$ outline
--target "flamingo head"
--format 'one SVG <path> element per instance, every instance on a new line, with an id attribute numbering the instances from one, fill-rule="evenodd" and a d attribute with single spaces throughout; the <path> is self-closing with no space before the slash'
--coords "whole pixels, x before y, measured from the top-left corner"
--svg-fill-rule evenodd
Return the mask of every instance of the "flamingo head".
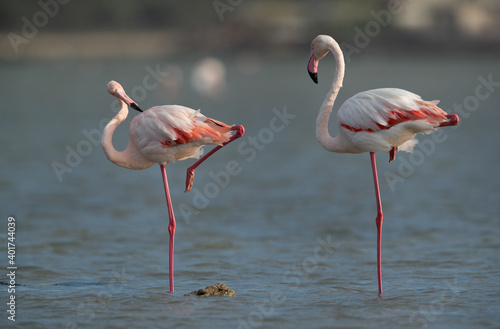
<path id="1" fill-rule="evenodd" d="M 107 84 L 107 91 L 112 95 L 116 97 L 120 100 L 127 104 L 127 105 L 140 112 L 144 112 L 138 106 L 125 92 L 122 86 L 117 82 L 113 80 Z"/>
<path id="2" fill-rule="evenodd" d="M 318 77 L 317 72 L 319 60 L 323 58 L 329 51 L 328 47 L 328 43 L 333 40 L 330 36 L 324 35 L 319 35 L 311 42 L 311 52 L 310 57 L 308 63 L 308 72 L 310 76 L 315 83 L 318 83 Z"/>

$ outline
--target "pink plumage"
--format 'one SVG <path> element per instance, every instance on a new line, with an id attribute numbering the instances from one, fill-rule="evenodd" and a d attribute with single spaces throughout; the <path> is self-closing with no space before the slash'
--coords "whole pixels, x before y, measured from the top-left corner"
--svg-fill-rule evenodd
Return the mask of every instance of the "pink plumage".
<path id="1" fill-rule="evenodd" d="M 351 97 L 342 104 L 337 114 L 339 125 L 342 132 L 339 136 L 342 143 L 349 146 L 351 153 L 370 152 L 387 152 L 399 150 L 411 152 L 416 143 L 415 134 L 420 133 L 428 134 L 449 121 L 449 115 L 437 106 L 440 101 L 424 101 L 420 96 L 405 90 L 394 88 L 381 88 L 361 92 Z"/>
<path id="2" fill-rule="evenodd" d="M 362 131 L 367 131 L 371 132 L 389 129 L 397 124 L 422 120 L 422 123 L 428 123 L 432 125 L 424 128 L 434 129 L 442 122 L 447 121 L 445 112 L 436 106 L 439 101 L 423 101 L 421 97 L 415 94 L 405 90 L 394 88 L 381 88 L 361 92 L 348 99 L 340 108 L 337 115 L 339 122 L 349 127 L 348 129 Z"/>
<path id="3" fill-rule="evenodd" d="M 230 126 L 206 117 L 198 111 L 183 106 L 175 105 L 163 105 L 154 107 L 136 116 L 132 121 L 129 129 L 132 140 L 143 156 L 155 162 L 164 164 L 178 160 L 183 160 L 189 158 L 199 158 L 203 153 L 202 146 L 209 145 L 221 145 L 230 139 L 232 131 Z"/>

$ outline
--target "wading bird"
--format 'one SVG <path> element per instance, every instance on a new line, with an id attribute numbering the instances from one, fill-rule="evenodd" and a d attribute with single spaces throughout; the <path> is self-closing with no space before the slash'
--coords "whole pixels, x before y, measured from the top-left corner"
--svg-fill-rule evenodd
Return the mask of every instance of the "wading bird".
<path id="1" fill-rule="evenodd" d="M 317 70 L 319 60 L 325 56 L 328 52 L 332 53 L 335 59 L 336 69 L 332 85 L 320 109 L 316 123 L 316 137 L 319 142 L 327 151 L 341 153 L 357 153 L 370 152 L 371 163 L 374 180 L 377 209 L 376 225 L 377 229 L 377 261 L 379 294 L 382 295 L 381 256 L 381 234 L 383 217 L 376 166 L 375 152 L 389 152 L 389 162 L 394 159 L 398 150 L 411 152 L 417 142 L 414 138 L 417 133 L 429 134 L 439 127 L 458 125 L 459 117 L 454 114 L 448 114 L 437 106 L 438 101 L 424 101 L 420 96 L 402 89 L 390 88 L 375 89 L 361 92 L 351 97 L 340 106 L 337 114 L 339 134 L 335 138 L 331 137 L 328 131 L 328 124 L 333 105 L 343 81 L 345 65 L 342 51 L 337 42 L 329 36 L 319 35 L 312 41 L 310 57 L 308 63 L 308 72 L 314 82 L 318 84 Z"/>
<path id="2" fill-rule="evenodd" d="M 201 148 L 206 145 L 218 145 L 187 170 L 186 185 L 186 192 L 191 190 L 194 176 L 195 169 L 210 156 L 221 148 L 244 134 L 244 127 L 240 125 L 227 125 L 219 121 L 206 117 L 199 112 L 186 107 L 175 105 L 166 105 L 153 107 L 143 112 L 138 106 L 125 92 L 121 85 L 113 80 L 107 86 L 108 92 L 119 100 L 121 109 L 105 128 L 102 137 L 102 146 L 108 159 L 115 164 L 122 167 L 135 170 L 146 169 L 159 162 L 161 170 L 166 198 L 169 217 L 169 269 L 170 293 L 174 293 L 173 270 L 174 237 L 176 224 L 172 206 L 165 167 L 166 163 L 189 158 L 199 158 L 203 152 Z M 129 143 L 124 151 L 117 151 L 112 144 L 112 137 L 116 129 L 126 118 L 128 114 L 128 106 L 140 112 L 131 122 L 129 128 Z M 236 132 L 231 136 L 232 131 Z"/>

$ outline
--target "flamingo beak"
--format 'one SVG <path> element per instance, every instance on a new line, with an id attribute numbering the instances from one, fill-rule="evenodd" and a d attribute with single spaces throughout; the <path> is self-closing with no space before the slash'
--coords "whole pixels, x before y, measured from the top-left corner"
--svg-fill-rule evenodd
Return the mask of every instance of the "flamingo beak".
<path id="1" fill-rule="evenodd" d="M 134 102 L 130 104 L 131 107 L 136 110 L 140 112 L 143 112 L 142 108 L 141 110 L 140 107 Z"/>
<path id="2" fill-rule="evenodd" d="M 318 82 L 318 76 L 317 72 L 318 64 L 319 61 L 317 59 L 314 54 L 314 50 L 311 50 L 311 54 L 308 63 L 308 67 L 307 67 L 309 75 L 313 81 L 317 84 Z"/>
<path id="3" fill-rule="evenodd" d="M 126 93 L 122 90 L 116 90 L 116 93 L 119 98 L 124 101 L 127 105 L 140 112 L 144 112 L 143 111 Z"/>

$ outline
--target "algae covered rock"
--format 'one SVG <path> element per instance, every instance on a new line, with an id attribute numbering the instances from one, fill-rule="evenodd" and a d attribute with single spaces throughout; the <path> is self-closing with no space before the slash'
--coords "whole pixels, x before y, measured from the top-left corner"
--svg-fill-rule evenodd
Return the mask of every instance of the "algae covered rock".
<path id="1" fill-rule="evenodd" d="M 221 296 L 234 297 L 236 296 L 234 290 L 230 289 L 229 287 L 222 283 L 219 283 L 200 289 L 184 295 L 187 296 L 198 296 L 202 297 L 211 296 Z"/>

